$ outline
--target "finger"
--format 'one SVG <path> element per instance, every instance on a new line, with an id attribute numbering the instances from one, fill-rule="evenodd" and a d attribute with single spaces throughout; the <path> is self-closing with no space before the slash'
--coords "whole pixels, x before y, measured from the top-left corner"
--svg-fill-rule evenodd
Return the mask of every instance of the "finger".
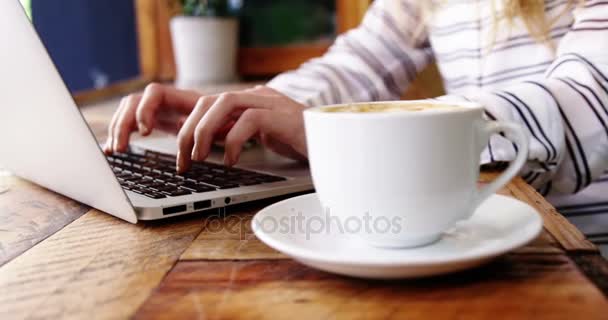
<path id="1" fill-rule="evenodd" d="M 110 138 L 107 138 L 107 139 L 102 148 L 103 152 L 107 155 L 111 155 L 112 154 L 112 150 Z"/>
<path id="2" fill-rule="evenodd" d="M 120 102 L 118 107 L 114 113 L 108 127 L 108 131 L 107 135 L 108 135 L 106 143 L 104 147 L 105 154 L 109 154 L 113 153 L 114 128 L 115 128 L 117 122 L 120 115 L 125 104 L 126 98 L 122 98 Z"/>
<path id="3" fill-rule="evenodd" d="M 180 90 L 172 86 L 154 83 L 147 86 L 138 105 L 136 115 L 137 124 L 139 132 L 143 135 L 148 135 L 153 130 L 155 123 L 156 115 L 159 109 L 164 106 L 175 110 L 181 113 L 188 114 L 192 111 L 200 96 L 197 92 Z"/>
<path id="4" fill-rule="evenodd" d="M 236 122 L 232 128 L 227 134 L 225 144 L 225 152 L 224 161 L 226 165 L 231 166 L 238 162 L 243 146 L 249 139 L 256 135 L 259 131 L 263 131 L 263 128 L 267 126 L 269 119 L 272 115 L 272 111 L 261 109 L 247 109 Z"/>
<path id="5" fill-rule="evenodd" d="M 256 85 L 256 86 L 246 91 L 251 91 L 258 94 L 271 95 L 279 95 L 279 93 L 273 89 L 264 85 Z"/>
<path id="6" fill-rule="evenodd" d="M 176 168 L 179 173 L 185 172 L 190 168 L 192 151 L 194 141 L 193 134 L 198 124 L 201 119 L 216 100 L 218 96 L 206 96 L 199 99 L 193 111 L 188 117 L 179 131 L 177 140 L 178 142 L 178 148 Z"/>
<path id="7" fill-rule="evenodd" d="M 266 134 L 262 134 L 260 138 L 261 138 L 261 143 L 267 148 L 273 151 L 278 154 L 288 158 L 304 162 L 307 161 L 307 153 L 305 148 L 299 151 L 289 144 L 283 143 L 275 139 L 270 135 Z"/>
<path id="8" fill-rule="evenodd" d="M 178 120 L 177 125 L 176 132 L 179 132 L 185 123 L 187 119 L 187 117 L 182 117 Z"/>
<path id="9" fill-rule="evenodd" d="M 215 134 L 213 138 L 214 141 L 217 140 L 225 139 L 227 135 L 234 125 L 238 119 L 234 120 L 231 120 L 225 123 Z"/>
<path id="10" fill-rule="evenodd" d="M 210 150 L 214 135 L 224 125 L 231 114 L 238 112 L 237 108 L 248 108 L 271 109 L 277 109 L 284 99 L 274 96 L 269 96 L 254 94 L 247 92 L 240 92 L 238 93 L 227 93 L 221 94 L 200 121 L 195 129 L 194 136 L 195 141 L 194 150 L 191 157 L 196 160 L 206 158 Z"/>
<path id="11" fill-rule="evenodd" d="M 135 114 L 137 106 L 141 99 L 141 95 L 131 95 L 126 98 L 125 107 L 121 111 L 116 125 L 114 129 L 114 151 L 119 152 L 125 152 L 127 148 L 129 140 L 130 135 L 135 128 Z"/>
<path id="12" fill-rule="evenodd" d="M 188 116 L 180 116 L 176 117 L 174 116 L 165 118 L 160 114 L 158 114 L 158 118 L 156 119 L 154 127 L 166 132 L 170 133 L 174 135 L 177 135 L 179 131 L 185 122 Z"/>

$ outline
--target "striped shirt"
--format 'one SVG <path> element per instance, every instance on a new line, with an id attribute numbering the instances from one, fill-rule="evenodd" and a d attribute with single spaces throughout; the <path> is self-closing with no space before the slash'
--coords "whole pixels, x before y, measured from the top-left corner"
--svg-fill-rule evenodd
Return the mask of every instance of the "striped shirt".
<path id="1" fill-rule="evenodd" d="M 324 56 L 309 61 L 296 70 L 284 73 L 269 82 L 269 86 L 308 106 L 362 101 L 397 100 L 420 71 L 433 61 L 437 63 L 448 95 L 440 99 L 477 101 L 485 107 L 487 118 L 516 122 L 526 128 L 531 138 L 529 157 L 521 176 L 555 204 L 562 207 L 565 215 L 585 216 L 584 211 L 605 214 L 596 216 L 593 231 L 587 226 L 579 226 L 588 234 L 608 235 L 608 175 L 604 175 L 608 167 L 608 0 L 589 0 L 577 8 L 568 8 L 568 0 L 545 0 L 546 20 L 554 22 L 549 33 L 550 43 L 539 43 L 532 38 L 521 19 L 516 19 L 510 24 L 492 17 L 501 15 L 502 8 L 499 2 L 488 0 L 450 0 L 438 7 L 431 17 L 423 19 L 416 0 L 376 0 L 367 12 L 361 25 L 339 37 Z M 482 155 L 482 163 L 510 162 L 515 156 L 515 145 L 501 136 L 493 136 Z"/>

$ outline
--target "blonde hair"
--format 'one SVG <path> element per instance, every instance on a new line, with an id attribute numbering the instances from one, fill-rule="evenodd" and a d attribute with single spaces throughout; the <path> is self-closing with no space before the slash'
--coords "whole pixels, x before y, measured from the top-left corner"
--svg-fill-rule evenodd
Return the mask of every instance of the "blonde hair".
<path id="1" fill-rule="evenodd" d="M 552 25 L 577 4 L 582 4 L 585 0 L 568 0 L 566 8 L 561 13 L 551 20 L 548 20 L 545 13 L 545 0 L 499 0 L 504 2 L 503 10 L 499 13 L 495 8 L 493 18 L 494 37 L 496 34 L 496 27 L 500 21 L 506 21 L 507 25 L 512 25 L 516 18 L 520 18 L 530 34 L 536 41 L 551 45 L 550 38 L 550 32 Z M 430 0 L 421 0 L 420 3 L 422 11 L 422 16 L 427 22 L 436 8 L 444 4 L 447 0 L 428 1 Z M 495 7 L 495 0 L 490 0 L 493 9 Z M 493 39 L 489 42 L 493 44 Z"/>

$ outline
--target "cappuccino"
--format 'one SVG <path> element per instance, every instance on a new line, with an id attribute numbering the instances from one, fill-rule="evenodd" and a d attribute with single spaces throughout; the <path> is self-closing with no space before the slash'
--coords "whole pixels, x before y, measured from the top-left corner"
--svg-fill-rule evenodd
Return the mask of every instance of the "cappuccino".
<path id="1" fill-rule="evenodd" d="M 340 112 L 363 113 L 386 112 L 415 111 L 421 111 L 433 109 L 442 109 L 459 108 L 456 106 L 444 104 L 420 103 L 377 103 L 373 104 L 357 104 L 333 106 L 325 107 L 321 110 L 325 112 L 336 113 Z"/>
<path id="2" fill-rule="evenodd" d="M 387 219 L 383 230 L 359 226 L 356 232 L 360 238 L 374 246 L 398 248 L 426 245 L 440 239 L 444 232 L 461 220 L 469 218 L 481 203 L 510 181 L 527 161 L 528 137 L 522 126 L 506 122 L 483 121 L 484 109 L 480 104 L 421 100 L 368 103 L 355 103 L 311 108 L 304 111 L 305 129 L 309 162 L 314 183 L 322 208 L 346 222 L 352 217 L 365 222 L 367 216 L 376 221 Z M 502 133 L 518 146 L 516 160 L 510 162 L 509 167 L 491 183 L 478 188 L 480 155 L 492 134 Z M 397 231 L 387 228 L 399 218 L 402 228 Z"/>

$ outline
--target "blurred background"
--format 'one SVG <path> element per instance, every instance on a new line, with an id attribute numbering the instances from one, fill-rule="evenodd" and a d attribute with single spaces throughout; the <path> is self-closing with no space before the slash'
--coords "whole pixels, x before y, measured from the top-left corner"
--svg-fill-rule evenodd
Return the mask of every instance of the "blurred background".
<path id="1" fill-rule="evenodd" d="M 42 0 L 21 0 L 25 7 L 37 31 L 68 86 L 72 92 L 80 92 L 96 88 L 103 88 L 113 83 L 137 77 L 140 71 L 137 47 L 137 39 L 135 19 L 135 9 L 131 1 L 117 0 L 58 0 L 54 1 Z"/>
<path id="2" fill-rule="evenodd" d="M 174 83 L 179 87 L 198 89 L 211 85 L 254 81 L 263 82 L 282 72 L 297 68 L 301 63 L 324 54 L 338 35 L 358 26 L 373 0 L 103 0 L 20 0 L 77 103 L 81 105 L 138 91 L 151 82 L 163 82 Z M 434 65 L 423 72 L 403 95 L 405 99 L 427 98 L 443 94 L 443 87 L 437 70 Z"/>
<path id="3" fill-rule="evenodd" d="M 281 72 L 295 68 L 304 61 L 323 54 L 337 35 L 358 25 L 372 0 L 107 0 L 20 0 L 67 85 L 79 102 L 83 102 L 134 91 L 153 81 L 170 82 L 183 79 L 183 86 L 200 86 L 205 84 L 268 79 Z"/>

